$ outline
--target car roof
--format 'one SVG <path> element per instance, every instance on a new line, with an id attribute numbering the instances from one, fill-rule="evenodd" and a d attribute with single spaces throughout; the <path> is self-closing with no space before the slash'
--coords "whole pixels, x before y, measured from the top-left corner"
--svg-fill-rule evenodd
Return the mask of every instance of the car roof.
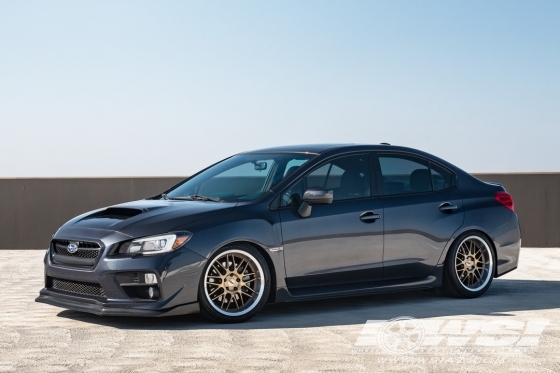
<path id="1" fill-rule="evenodd" d="M 385 143 L 375 144 L 310 144 L 283 146 L 260 149 L 241 153 L 241 154 L 258 153 L 292 153 L 313 154 L 318 155 L 322 154 L 339 153 L 357 151 L 378 151 L 403 152 L 425 157 L 449 168 L 455 171 L 465 173 L 461 169 L 445 160 L 433 155 L 417 149 L 401 146 L 396 146 Z"/>
<path id="2" fill-rule="evenodd" d="M 348 149 L 369 146 L 373 147 L 373 144 L 339 144 L 334 143 L 330 144 L 307 144 L 295 145 L 281 146 L 261 149 L 245 152 L 246 153 L 278 153 L 276 152 L 295 153 L 320 154 L 330 150 L 337 149 Z M 387 144 L 380 146 L 386 146 Z"/>
<path id="3" fill-rule="evenodd" d="M 248 153 L 274 153 L 278 152 L 303 153 L 319 154 L 325 151 L 330 149 L 343 147 L 353 144 L 303 144 L 299 145 L 290 145 L 274 147 L 260 149 L 247 152 Z"/>

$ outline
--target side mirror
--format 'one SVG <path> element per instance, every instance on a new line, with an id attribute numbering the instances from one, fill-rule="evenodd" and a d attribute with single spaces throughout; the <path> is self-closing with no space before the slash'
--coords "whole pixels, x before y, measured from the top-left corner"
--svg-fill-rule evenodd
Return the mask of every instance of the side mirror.
<path id="1" fill-rule="evenodd" d="M 303 196 L 303 201 L 309 204 L 331 204 L 333 200 L 333 189 L 327 189 L 320 187 L 313 187 L 306 190 Z"/>
<path id="2" fill-rule="evenodd" d="M 307 217 L 311 215 L 312 208 L 311 205 L 316 204 L 331 204 L 333 200 L 333 190 L 320 187 L 312 187 L 305 192 L 303 196 L 303 203 L 299 206 L 298 212 L 301 217 Z"/>

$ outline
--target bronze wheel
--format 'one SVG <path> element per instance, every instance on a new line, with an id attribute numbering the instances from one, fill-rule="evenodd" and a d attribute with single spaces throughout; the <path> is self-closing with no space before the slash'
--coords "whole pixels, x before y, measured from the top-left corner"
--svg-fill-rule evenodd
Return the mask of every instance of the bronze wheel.
<path id="1" fill-rule="evenodd" d="M 218 321 L 231 322 L 243 321 L 253 316 L 259 311 L 267 300 L 270 289 L 270 281 L 268 268 L 262 255 L 254 248 L 247 245 L 233 245 L 223 249 L 214 256 L 208 263 L 203 276 L 201 287 L 201 309 L 205 314 Z"/>
<path id="2" fill-rule="evenodd" d="M 464 298 L 472 298 L 480 296 L 488 289 L 492 282 L 495 270 L 495 257 L 491 243 L 486 236 L 476 231 L 471 231 L 464 234 L 457 238 L 450 248 L 445 261 L 441 290 L 446 294 L 453 297 Z"/>
<path id="3" fill-rule="evenodd" d="M 469 236 L 462 241 L 455 255 L 455 271 L 458 279 L 463 287 L 467 290 L 475 292 L 484 288 L 492 276 L 493 270 L 493 259 L 491 250 L 486 242 L 478 236 Z"/>

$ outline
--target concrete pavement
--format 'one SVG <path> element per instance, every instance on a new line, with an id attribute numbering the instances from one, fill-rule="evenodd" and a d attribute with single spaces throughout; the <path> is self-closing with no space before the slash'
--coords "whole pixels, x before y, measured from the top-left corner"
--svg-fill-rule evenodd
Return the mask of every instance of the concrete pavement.
<path id="1" fill-rule="evenodd" d="M 498 279 L 484 296 L 471 300 L 450 299 L 436 292 L 420 291 L 267 306 L 262 313 L 247 323 L 232 325 L 213 324 L 196 315 L 155 319 L 143 318 L 105 318 L 66 310 L 33 302 L 43 284 L 42 251 L 0 250 L 0 372 L 176 372 L 254 372 L 258 371 L 349 372 L 560 372 L 560 249 L 553 248 L 545 249 L 523 248 L 520 268 Z M 418 320 L 401 327 L 401 332 L 412 337 L 411 352 L 402 353 L 407 347 L 392 324 L 371 323 L 364 329 L 367 320 L 387 320 L 400 316 L 412 316 Z M 434 329 L 426 326 L 430 322 L 439 326 Z M 420 335 L 423 344 L 414 346 Z"/>

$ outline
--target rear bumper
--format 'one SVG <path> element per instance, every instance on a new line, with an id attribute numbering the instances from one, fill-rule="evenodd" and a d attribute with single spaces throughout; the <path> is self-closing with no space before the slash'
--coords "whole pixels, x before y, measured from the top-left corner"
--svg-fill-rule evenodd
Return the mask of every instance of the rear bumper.
<path id="1" fill-rule="evenodd" d="M 517 215 L 513 212 L 512 218 L 508 223 L 492 232 L 490 234 L 496 249 L 497 258 L 497 265 L 495 277 L 501 276 L 517 268 L 521 246 L 521 235 Z"/>
<path id="2" fill-rule="evenodd" d="M 95 314 L 101 316 L 122 316 L 145 317 L 155 317 L 179 315 L 199 312 L 199 304 L 196 302 L 181 305 L 166 309 L 155 309 L 141 308 L 146 305 L 133 303 L 121 304 L 117 304 L 105 303 L 92 299 L 74 297 L 72 296 L 51 291 L 47 289 L 42 289 L 39 296 L 34 301 L 75 311 L 85 312 Z"/>

